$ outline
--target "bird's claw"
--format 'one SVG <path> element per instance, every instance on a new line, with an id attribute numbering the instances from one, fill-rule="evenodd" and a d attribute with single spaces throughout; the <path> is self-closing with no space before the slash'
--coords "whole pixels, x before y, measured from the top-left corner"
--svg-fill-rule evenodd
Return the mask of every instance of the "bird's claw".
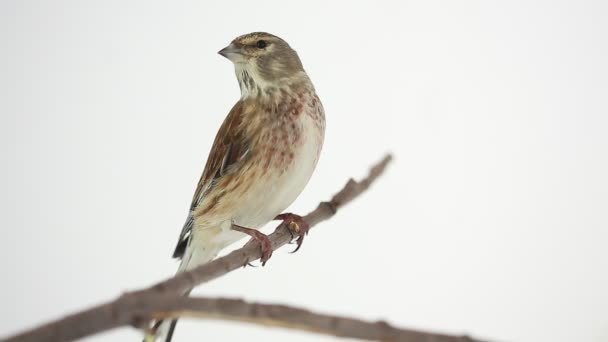
<path id="1" fill-rule="evenodd" d="M 265 240 L 260 242 L 261 243 L 262 255 L 260 259 L 262 266 L 265 266 L 266 262 L 269 260 L 272 255 L 273 250 L 272 248 L 272 244 L 268 237 L 264 235 L 265 236 Z"/>
<path id="2" fill-rule="evenodd" d="M 233 225 L 232 229 L 238 231 L 242 232 L 252 237 L 252 241 L 257 241 L 260 245 L 262 253 L 260 260 L 263 267 L 266 263 L 271 257 L 273 252 L 272 243 L 268 237 L 268 236 L 254 229 L 244 227 L 235 225 Z M 250 263 L 246 263 L 250 266 L 254 266 Z"/>
<path id="3" fill-rule="evenodd" d="M 296 241 L 297 247 L 291 253 L 297 252 L 300 248 L 303 242 L 305 235 L 307 235 L 310 229 L 310 225 L 300 216 L 295 214 L 289 213 L 285 213 L 277 216 L 274 220 L 282 220 L 284 224 L 286 224 L 293 239 L 297 234 L 298 237 Z"/>

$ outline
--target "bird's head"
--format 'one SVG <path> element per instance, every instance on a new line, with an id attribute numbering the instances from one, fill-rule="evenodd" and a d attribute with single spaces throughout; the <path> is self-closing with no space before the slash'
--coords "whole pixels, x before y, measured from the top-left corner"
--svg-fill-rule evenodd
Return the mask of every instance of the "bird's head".
<path id="1" fill-rule="evenodd" d="M 292 49 L 287 42 L 280 38 L 271 34 L 262 32 L 256 32 L 240 36 L 235 39 L 226 47 L 218 52 L 219 54 L 227 58 L 234 63 L 237 77 L 241 86 L 241 90 L 250 92 L 259 91 L 270 86 L 280 87 L 280 84 L 292 78 L 297 77 L 304 72 L 302 64 L 295 50 Z"/>

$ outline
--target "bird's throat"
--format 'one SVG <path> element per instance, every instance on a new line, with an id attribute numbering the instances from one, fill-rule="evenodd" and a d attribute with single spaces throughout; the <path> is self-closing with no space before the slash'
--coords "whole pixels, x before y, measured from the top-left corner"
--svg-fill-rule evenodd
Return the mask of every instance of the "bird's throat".
<path id="1" fill-rule="evenodd" d="M 263 97 L 270 99 L 287 94 L 296 93 L 301 88 L 312 88 L 309 78 L 303 71 L 290 77 L 285 77 L 277 79 L 269 80 L 262 76 L 258 71 L 254 65 L 248 64 L 241 65 L 235 64 L 235 71 L 241 92 L 241 99 Z"/>

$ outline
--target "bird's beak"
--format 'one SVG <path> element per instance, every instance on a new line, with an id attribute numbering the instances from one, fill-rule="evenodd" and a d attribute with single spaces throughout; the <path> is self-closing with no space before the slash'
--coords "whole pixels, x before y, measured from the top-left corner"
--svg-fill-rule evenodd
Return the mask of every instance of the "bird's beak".
<path id="1" fill-rule="evenodd" d="M 243 55 L 240 48 L 236 47 L 232 42 L 231 44 L 224 48 L 218 52 L 221 55 L 225 57 L 233 62 L 237 62 L 239 60 L 243 58 Z"/>

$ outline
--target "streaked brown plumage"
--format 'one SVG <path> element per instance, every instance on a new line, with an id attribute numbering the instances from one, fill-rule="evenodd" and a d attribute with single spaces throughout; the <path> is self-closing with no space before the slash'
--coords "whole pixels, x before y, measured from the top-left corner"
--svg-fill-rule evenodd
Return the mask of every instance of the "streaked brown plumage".
<path id="1" fill-rule="evenodd" d="M 267 33 L 257 32 L 238 37 L 220 53 L 234 63 L 235 71 L 241 90 L 241 98 L 230 111 L 217 134 L 192 201 L 190 211 L 173 255 L 182 259 L 179 271 L 187 270 L 213 259 L 223 248 L 248 234 L 263 243 L 265 236 L 255 230 L 275 218 L 292 203 L 306 185 L 317 163 L 324 138 L 325 123 L 324 110 L 312 84 L 304 70 L 297 54 L 283 39 Z M 170 341 L 174 325 L 164 321 L 156 330 L 165 341 Z M 301 224 L 303 230 L 299 233 L 304 235 L 306 224 L 295 215 L 284 215 L 279 217 Z M 266 242 L 262 244 L 263 250 L 262 263 L 266 262 L 271 253 Z"/>

